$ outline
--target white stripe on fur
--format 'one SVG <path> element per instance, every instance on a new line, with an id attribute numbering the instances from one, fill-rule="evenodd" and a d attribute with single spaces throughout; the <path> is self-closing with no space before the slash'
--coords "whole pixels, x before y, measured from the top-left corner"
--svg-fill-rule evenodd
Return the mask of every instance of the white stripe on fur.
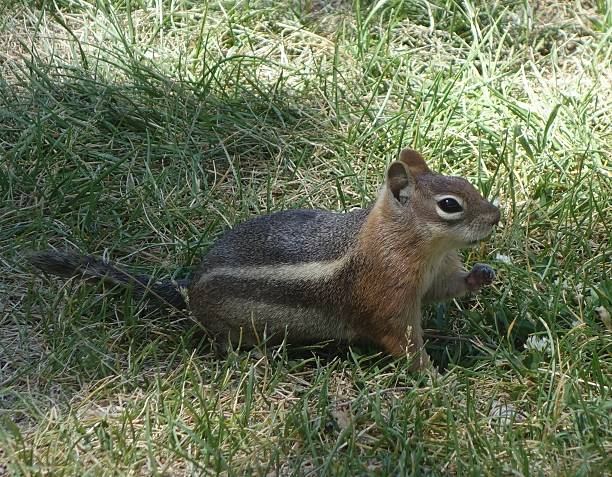
<path id="1" fill-rule="evenodd" d="M 341 258 L 333 261 L 308 262 L 304 263 L 275 265 L 239 266 L 234 267 L 224 266 L 213 269 L 207 273 L 203 274 L 198 280 L 198 284 L 202 284 L 216 277 L 229 277 L 239 279 L 273 279 L 281 281 L 294 281 L 298 280 L 319 281 L 326 278 L 330 278 L 346 264 L 348 260 L 348 254 Z"/>

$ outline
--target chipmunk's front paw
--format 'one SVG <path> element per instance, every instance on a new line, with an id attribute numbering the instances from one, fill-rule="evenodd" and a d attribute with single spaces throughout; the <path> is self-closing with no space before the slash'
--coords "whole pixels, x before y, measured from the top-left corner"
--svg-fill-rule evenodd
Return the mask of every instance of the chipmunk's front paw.
<path id="1" fill-rule="evenodd" d="M 489 266 L 484 264 L 475 264 L 470 272 L 466 278 L 467 283 L 471 290 L 473 291 L 477 290 L 483 286 L 488 285 L 492 283 L 495 277 L 495 273 L 493 269 Z"/>

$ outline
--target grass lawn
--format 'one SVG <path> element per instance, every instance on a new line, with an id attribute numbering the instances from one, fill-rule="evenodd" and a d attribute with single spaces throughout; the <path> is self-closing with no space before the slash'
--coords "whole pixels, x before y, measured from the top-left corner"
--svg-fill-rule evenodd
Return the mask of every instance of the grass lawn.
<path id="1" fill-rule="evenodd" d="M 612 2 L 608 0 L 547 1 L 493 0 L 285 1 L 103 0 L 5 1 L 0 8 L 0 475 L 351 475 L 612 475 L 612 269 L 610 241 L 612 216 Z M 372 202 L 388 164 L 406 145 L 421 150 L 435 170 L 468 178 L 490 199 L 499 199 L 503 220 L 489 241 L 465 253 L 466 264 L 491 263 L 499 278 L 480 295 L 427 309 L 428 349 L 442 374 L 436 379 L 407 373 L 407 363 L 367 349 L 343 349 L 336 352 L 285 347 L 254 352 L 235 352 L 221 360 L 188 314 L 154 309 L 123 291 L 38 276 L 23 261 L 32 248 L 79 249 L 161 277 L 184 277 L 217 238 L 236 223 L 260 214 L 297 207 L 345 210 Z"/>

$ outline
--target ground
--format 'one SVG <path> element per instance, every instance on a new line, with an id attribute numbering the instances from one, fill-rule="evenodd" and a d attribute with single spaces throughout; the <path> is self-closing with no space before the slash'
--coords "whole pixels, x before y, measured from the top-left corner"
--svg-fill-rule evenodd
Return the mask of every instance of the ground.
<path id="1" fill-rule="evenodd" d="M 612 345 L 610 257 L 612 118 L 612 5 L 609 0 L 562 2 L 443 0 L 194 2 L 186 0 L 57 0 L 53 2 L 8 1 L 0 5 L 0 465 L 0 475 L 610 475 L 612 447 L 611 407 Z M 502 224 L 482 246 L 464 252 L 465 263 L 489 262 L 499 273 L 494 285 L 477 296 L 427 309 L 428 348 L 441 375 L 410 375 L 407 362 L 391 359 L 371 349 L 296 349 L 290 347 L 234 352 L 222 360 L 187 313 L 171 313 L 141 303 L 127 291 L 109 290 L 76 280 L 62 281 L 37 275 L 23 260 L 28 251 L 52 247 L 93 253 L 160 277 L 183 277 L 222 232 L 251 216 L 288 208 L 309 207 L 341 211 L 372 203 L 387 165 L 405 145 L 420 150 L 435 170 L 468 178 L 503 210 Z"/>

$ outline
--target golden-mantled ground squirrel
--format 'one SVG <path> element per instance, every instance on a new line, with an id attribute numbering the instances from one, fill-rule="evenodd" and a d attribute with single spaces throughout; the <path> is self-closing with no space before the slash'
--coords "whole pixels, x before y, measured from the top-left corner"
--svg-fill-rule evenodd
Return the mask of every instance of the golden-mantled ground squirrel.
<path id="1" fill-rule="evenodd" d="M 310 210 L 289 210 L 255 218 L 238 225 L 215 243 L 191 278 L 182 282 L 152 280 L 147 276 L 135 276 L 101 260 L 73 253 L 43 252 L 30 255 L 30 262 L 44 271 L 61 276 L 81 275 L 85 278 L 132 285 L 138 295 L 148 294 L 177 308 L 188 308 L 221 345 L 227 343 L 253 345 L 265 340 L 273 344 L 282 341 L 304 344 L 329 340 L 371 343 L 398 357 L 408 354 L 414 357 L 412 367 L 419 370 L 429 362 L 423 347 L 421 304 L 458 297 L 491 283 L 495 275 L 488 265 L 476 264 L 469 273 L 464 270 L 456 249 L 470 246 L 485 238 L 500 219 L 499 209 L 490 203 L 465 179 L 441 175 L 430 170 L 419 153 L 405 148 L 388 169 L 386 182 L 372 207 L 344 213 Z M 180 289 L 187 288 L 187 301 Z"/>

